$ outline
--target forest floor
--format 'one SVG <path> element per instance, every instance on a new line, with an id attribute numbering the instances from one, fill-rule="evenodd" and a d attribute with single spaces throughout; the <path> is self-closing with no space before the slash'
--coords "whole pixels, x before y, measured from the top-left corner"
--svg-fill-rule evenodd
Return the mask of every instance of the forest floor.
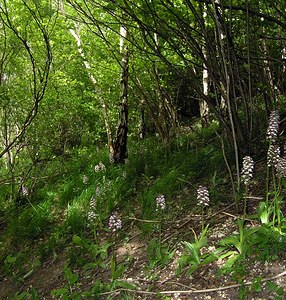
<path id="1" fill-rule="evenodd" d="M 191 229 L 200 234 L 200 215 L 185 214 L 183 210 L 177 215 L 163 221 L 161 231 L 161 245 L 169 245 L 166 253 L 170 254 L 169 258 L 163 263 L 164 257 L 153 249 L 155 254 L 150 259 L 150 251 L 148 246 L 153 237 L 150 236 L 143 238 L 137 225 L 149 221 L 132 218 L 126 221 L 123 227 L 125 234 L 124 239 L 115 236 L 113 250 L 116 255 L 117 264 L 125 264 L 125 270 L 118 280 L 137 286 L 135 290 L 124 287 L 118 287 L 110 291 L 102 292 L 100 298 L 86 297 L 86 299 L 215 299 L 285 299 L 282 294 L 286 287 L 286 256 L 275 257 L 272 261 L 261 261 L 251 257 L 244 260 L 242 268 L 237 267 L 230 272 L 218 275 L 219 270 L 225 263 L 224 259 L 218 260 L 199 268 L 190 276 L 186 274 L 187 268 L 177 274 L 178 262 L 184 251 L 183 241 L 190 241 L 194 238 Z M 68 255 L 66 249 L 62 249 L 33 270 L 23 280 L 16 282 L 2 274 L 0 278 L 0 299 L 21 299 L 12 297 L 16 293 L 28 291 L 32 288 L 36 289 L 40 299 L 55 299 L 51 295 L 52 290 L 60 289 L 68 285 L 62 271 L 68 263 Z M 234 205 L 224 205 L 215 210 L 209 211 L 205 223 L 210 225 L 208 232 L 208 246 L 203 248 L 202 252 L 213 251 L 221 239 L 237 232 L 237 225 L 235 221 L 238 217 L 234 211 Z M 103 269 L 94 268 L 88 271 L 76 267 L 71 270 L 80 276 L 75 284 L 69 286 L 70 292 L 77 291 L 90 290 L 99 279 L 103 282 L 110 282 L 111 274 L 110 267 Z M 255 221 L 247 220 L 247 227 L 252 228 L 259 226 Z M 256 203 L 253 199 L 251 209 L 255 211 Z M 82 299 L 71 297 L 67 299 Z M 188 189 L 183 192 L 188 194 Z M 103 235 L 101 243 L 105 239 Z M 30 264 L 33 265 L 32 258 Z"/>

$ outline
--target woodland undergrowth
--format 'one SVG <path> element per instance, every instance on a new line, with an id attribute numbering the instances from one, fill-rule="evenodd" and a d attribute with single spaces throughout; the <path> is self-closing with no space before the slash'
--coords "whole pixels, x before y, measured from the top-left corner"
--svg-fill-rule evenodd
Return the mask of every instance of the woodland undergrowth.
<path id="1" fill-rule="evenodd" d="M 192 276 L 202 268 L 218 261 L 222 262 L 217 276 L 232 273 L 238 285 L 242 283 L 238 275 L 248 259 L 268 261 L 279 259 L 286 245 L 286 219 L 283 214 L 285 181 L 284 158 L 276 151 L 279 128 L 276 123 L 279 114 L 274 112 L 270 117 L 266 146 L 269 150 L 267 158 L 246 156 L 241 161 L 241 189 L 233 196 L 226 160 L 231 167 L 235 164 L 231 148 L 222 149 L 215 124 L 207 128 L 201 128 L 177 137 L 168 148 L 153 138 L 142 141 L 130 141 L 129 158 L 125 165 L 110 165 L 105 148 L 97 151 L 89 147 L 72 149 L 68 158 L 58 157 L 50 161 L 41 172 L 32 190 L 31 184 L 34 180 L 28 178 L 20 192 L 20 202 L 16 205 L 9 200 L 6 187 L 1 188 L 0 228 L 1 232 L 0 251 L 2 280 L 7 278 L 15 283 L 16 290 L 10 292 L 9 299 L 42 299 L 36 287 L 21 288 L 30 277 L 48 261 L 56 261 L 63 253 L 66 261 L 62 269 L 63 281 L 49 291 L 51 299 L 114 299 L 135 299 L 140 292 L 137 285 L 124 279 L 133 258 L 128 256 L 123 262 L 118 260 L 116 248 L 132 238 L 135 232 L 145 247 L 149 271 L 168 265 L 180 244 L 183 250 L 176 267 L 176 276 Z M 216 212 L 226 207 L 232 207 L 235 219 L 236 232 L 219 240 L 211 251 L 206 251 L 209 231 L 216 222 Z M 189 226 L 187 233 L 168 240 L 165 231 L 169 223 L 194 217 L 198 218 L 196 227 Z M 99 278 L 83 288 L 79 284 L 81 277 L 107 272 L 109 278 Z M 172 299 L 173 293 L 150 289 L 144 292 L 162 299 Z M 277 299 L 283 299 L 284 291 L 272 284 Z M 256 280 L 255 286 L 258 291 L 263 281 Z"/>

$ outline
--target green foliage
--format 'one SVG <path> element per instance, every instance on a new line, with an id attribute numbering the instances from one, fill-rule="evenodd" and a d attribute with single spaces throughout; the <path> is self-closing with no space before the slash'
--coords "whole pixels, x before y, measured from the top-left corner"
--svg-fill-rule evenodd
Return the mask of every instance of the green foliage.
<path id="1" fill-rule="evenodd" d="M 12 275 L 13 273 L 13 268 L 15 264 L 17 261 L 17 256 L 8 255 L 5 259 L 4 262 L 4 269 L 6 274 Z"/>
<path id="2" fill-rule="evenodd" d="M 274 293 L 274 299 L 277 300 L 281 300 L 285 297 L 286 293 L 286 291 L 281 287 L 280 287 L 275 283 L 271 281 L 267 281 L 267 285 L 266 285 L 268 290 L 273 293 Z"/>
<path id="3" fill-rule="evenodd" d="M 226 237 L 218 243 L 222 248 L 223 253 L 218 258 L 223 259 L 228 258 L 219 272 L 230 272 L 236 262 L 245 259 L 251 252 L 254 247 L 261 242 L 259 239 L 256 239 L 256 233 L 260 228 L 244 228 L 244 220 L 238 220 L 238 227 L 239 233 L 236 235 Z"/>
<path id="4" fill-rule="evenodd" d="M 110 261 L 111 267 L 111 276 L 112 282 L 114 282 L 118 280 L 123 274 L 126 268 L 126 264 L 124 263 L 117 263 L 115 258 L 114 255 L 111 258 L 111 263 Z M 116 286 L 119 286 L 117 281 Z M 121 287 L 123 287 L 122 285 Z"/>
<path id="5" fill-rule="evenodd" d="M 72 289 L 76 284 L 78 280 L 79 276 L 70 269 L 71 268 L 65 267 L 64 272 L 64 277 L 67 282 L 68 285 L 65 287 L 57 289 L 52 290 L 51 292 L 51 296 L 56 298 L 57 299 L 73 299 L 77 300 L 81 299 L 81 293 L 79 292 L 73 291 L 73 289 Z"/>
<path id="6" fill-rule="evenodd" d="M 86 204 L 83 202 L 81 197 L 77 198 L 75 198 L 72 203 L 67 205 L 67 209 L 66 212 L 67 216 L 64 225 L 67 231 L 71 233 L 79 233 L 85 230 L 87 226 L 87 220 L 86 209 L 85 211 Z"/>
<path id="7" fill-rule="evenodd" d="M 85 271 L 88 271 L 95 268 L 99 267 L 106 270 L 106 260 L 108 257 L 108 251 L 111 246 L 109 242 L 99 245 L 89 240 L 84 239 L 77 235 L 74 235 L 72 239 L 73 243 L 77 246 L 75 249 L 73 246 L 70 250 L 70 263 L 77 265 L 82 266 Z"/>
<path id="8" fill-rule="evenodd" d="M 172 258 L 174 254 L 174 251 L 170 251 L 168 246 L 167 244 L 163 244 L 159 242 L 155 239 L 152 239 L 149 243 L 147 250 L 148 258 L 149 262 L 148 267 L 152 269 L 153 268 L 157 266 L 163 266 L 167 264 Z"/>
<path id="9" fill-rule="evenodd" d="M 260 220 L 261 224 L 269 224 L 271 215 L 272 215 L 272 207 L 267 205 L 266 202 L 261 202 L 259 203 L 258 212 L 258 216 Z"/>
<path id="10" fill-rule="evenodd" d="M 31 287 L 31 291 L 27 291 L 18 293 L 16 293 L 13 299 L 18 300 L 38 300 L 40 299 L 37 291 L 34 287 Z"/>
<path id="11" fill-rule="evenodd" d="M 26 240 L 33 240 L 42 236 L 48 231 L 53 221 L 53 215 L 51 212 L 51 204 L 47 202 L 37 206 L 29 207 L 23 210 L 19 215 L 18 219 L 11 223 L 8 228 L 8 232 L 14 239 L 15 244 L 19 245 Z"/>
<path id="12" fill-rule="evenodd" d="M 193 271 L 194 272 L 201 267 L 210 263 L 216 260 L 221 249 L 219 249 L 212 253 L 206 252 L 202 254 L 202 249 L 207 246 L 207 237 L 208 225 L 202 231 L 200 236 L 198 237 L 194 230 L 192 230 L 195 238 L 194 242 L 192 243 L 185 241 L 184 240 L 185 252 L 180 258 L 178 264 L 177 274 L 181 273 L 186 266 L 187 268 L 187 275 L 192 275 Z"/>
<path id="13" fill-rule="evenodd" d="M 164 223 L 177 217 L 179 213 L 176 208 L 196 214 L 194 189 L 199 184 L 209 185 L 212 204 L 229 201 L 229 177 L 225 169 L 224 153 L 232 171 L 234 163 L 233 144 L 237 143 L 240 153 L 250 152 L 259 157 L 267 151 L 263 149 L 266 114 L 274 107 L 285 107 L 285 95 L 284 62 L 281 58 L 282 44 L 276 41 L 284 41 L 282 18 L 283 2 L 273 4 L 268 1 L 256 1 L 248 3 L 247 15 L 244 9 L 231 10 L 226 8 L 219 24 L 212 4 L 199 5 L 196 1 L 141 1 L 89 1 L 88 6 L 74 0 L 58 8 L 47 1 L 4 1 L 0 6 L 0 130 L 2 154 L 0 164 L 0 250 L 5 274 L 22 279 L 28 278 L 38 263 L 31 264 L 28 273 L 22 265 L 29 256 L 26 249 L 32 246 L 33 254 L 43 259 L 65 249 L 70 262 L 63 272 L 67 285 L 51 293 L 53 297 L 63 299 L 100 298 L 102 292 L 122 288 L 133 290 L 134 286 L 120 280 L 128 266 L 128 262 L 117 263 L 114 255 L 110 256 L 115 237 L 107 228 L 108 217 L 115 209 L 124 215 L 124 228 L 129 226 L 128 216 L 151 220 L 136 225 L 149 241 L 147 251 L 150 268 L 165 265 L 173 258 L 173 250 L 153 236 L 163 233 Z M 185 252 L 179 262 L 178 274 L 187 268 L 189 274 L 217 259 L 226 261 L 221 272 L 233 272 L 237 278 L 244 272 L 244 261 L 254 255 L 256 259 L 278 259 L 285 247 L 286 220 L 283 214 L 285 180 L 271 182 L 274 188 L 259 205 L 257 215 L 252 217 L 262 225 L 247 229 L 246 222 L 238 221 L 238 234 L 225 237 L 213 253 L 206 253 L 208 227 L 204 228 L 200 236 L 194 235 L 194 241 L 184 241 Z M 118 21 L 128 28 L 129 73 L 128 88 L 128 144 L 129 160 L 126 165 L 112 165 L 109 161 L 107 130 L 116 133 L 115 127 L 120 99 L 121 56 L 118 51 L 120 38 Z M 87 272 L 110 268 L 110 280 L 106 283 L 98 279 L 90 291 L 74 292 L 80 278 L 73 265 Z M 204 127 L 199 119 L 199 104 L 202 99 L 202 76 L 203 68 L 210 75 L 209 92 L 203 95 L 209 106 L 208 125 Z M 246 297 L 247 292 L 260 292 L 261 278 L 257 278 L 250 289 L 240 288 L 240 298 Z M 166 197 L 166 211 L 156 212 L 156 197 L 162 194 Z M 18 299 L 39 299 L 38 292 L 33 289 L 17 295 Z M 144 113 L 147 139 L 139 141 L 137 134 Z M 224 50 L 218 42 L 219 32 L 222 28 L 230 39 Z M 96 197 L 95 220 L 91 223 L 88 216 L 92 197 Z M 231 108 L 225 98 L 228 115 L 221 105 L 224 90 L 231 96 Z M 94 168 L 100 161 L 106 166 L 103 172 L 95 172 Z M 22 185 L 28 188 L 29 194 L 26 198 L 19 192 Z M 270 286 L 277 297 L 283 297 L 281 290 L 277 287 Z M 223 152 L 217 132 L 226 138 Z M 80 35 L 80 42 L 69 33 L 74 28 Z M 221 72 L 222 65 L 228 65 L 227 72 Z M 183 190 L 187 191 L 182 198 L 176 197 Z M 265 38 L 266 32 L 275 39 Z M 231 55 L 217 55 L 225 51 Z M 235 58 L 248 57 L 245 61 Z M 228 23 L 232 24 L 230 35 Z"/>
<path id="14" fill-rule="evenodd" d="M 246 298 L 249 293 L 249 288 L 245 286 L 242 285 L 239 289 L 238 295 L 239 299 L 240 300 L 241 300 L 248 299 Z"/>

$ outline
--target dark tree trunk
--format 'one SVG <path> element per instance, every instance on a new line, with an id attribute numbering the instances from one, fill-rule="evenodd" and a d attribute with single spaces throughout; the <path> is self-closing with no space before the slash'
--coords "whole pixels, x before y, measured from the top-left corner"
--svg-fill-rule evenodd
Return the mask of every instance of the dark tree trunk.
<path id="1" fill-rule="evenodd" d="M 146 136 L 146 131 L 145 118 L 145 114 L 144 107 L 141 107 L 140 112 L 140 118 L 139 133 L 139 137 L 140 139 L 144 139 Z"/>
<path id="2" fill-rule="evenodd" d="M 118 126 L 115 140 L 114 145 L 114 153 L 113 157 L 114 163 L 124 163 L 128 156 L 127 151 L 127 143 L 128 123 L 128 107 L 127 103 L 121 103 L 120 105 L 119 118 L 119 122 Z"/>
<path id="3" fill-rule="evenodd" d="M 114 143 L 114 152 L 113 159 L 114 163 L 125 163 L 128 156 L 127 151 L 127 144 L 128 122 L 128 63 L 128 50 L 126 46 L 126 38 L 127 32 L 126 28 L 122 25 L 120 32 L 121 36 L 120 43 L 120 49 L 122 57 L 121 60 L 121 65 L 120 88 L 120 93 L 121 91 L 120 100 L 119 113 L 118 126 L 116 135 Z"/>

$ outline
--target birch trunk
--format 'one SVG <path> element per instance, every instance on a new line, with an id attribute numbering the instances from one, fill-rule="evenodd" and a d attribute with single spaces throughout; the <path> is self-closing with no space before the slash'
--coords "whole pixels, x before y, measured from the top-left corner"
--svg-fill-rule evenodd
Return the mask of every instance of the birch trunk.
<path id="1" fill-rule="evenodd" d="M 208 105 L 205 100 L 200 100 L 199 104 L 201 121 L 203 126 L 207 124 L 208 115 L 209 113 L 209 109 Z M 205 63 L 203 63 L 203 91 L 204 95 L 208 96 L 209 90 L 209 77 L 207 67 Z M 207 51 L 205 46 L 203 44 L 202 51 L 205 61 L 208 59 L 207 55 Z M 205 21 L 206 15 L 207 17 L 206 11 L 204 6 L 203 20 L 204 19 Z"/>
<path id="2" fill-rule="evenodd" d="M 113 158 L 114 153 L 114 149 L 112 137 L 112 132 L 109 119 L 109 115 L 108 110 L 106 104 L 104 100 L 101 96 L 99 90 L 99 89 L 96 78 L 94 76 L 91 71 L 90 63 L 86 60 L 84 51 L 82 47 L 82 43 L 80 35 L 80 29 L 77 25 L 76 30 L 72 29 L 69 29 L 70 34 L 73 36 L 77 44 L 77 48 L 78 52 L 83 59 L 83 62 L 88 74 L 89 78 L 93 85 L 95 94 L 98 94 L 100 103 L 102 110 L 104 118 L 105 125 L 107 136 L 109 151 L 110 158 Z"/>

